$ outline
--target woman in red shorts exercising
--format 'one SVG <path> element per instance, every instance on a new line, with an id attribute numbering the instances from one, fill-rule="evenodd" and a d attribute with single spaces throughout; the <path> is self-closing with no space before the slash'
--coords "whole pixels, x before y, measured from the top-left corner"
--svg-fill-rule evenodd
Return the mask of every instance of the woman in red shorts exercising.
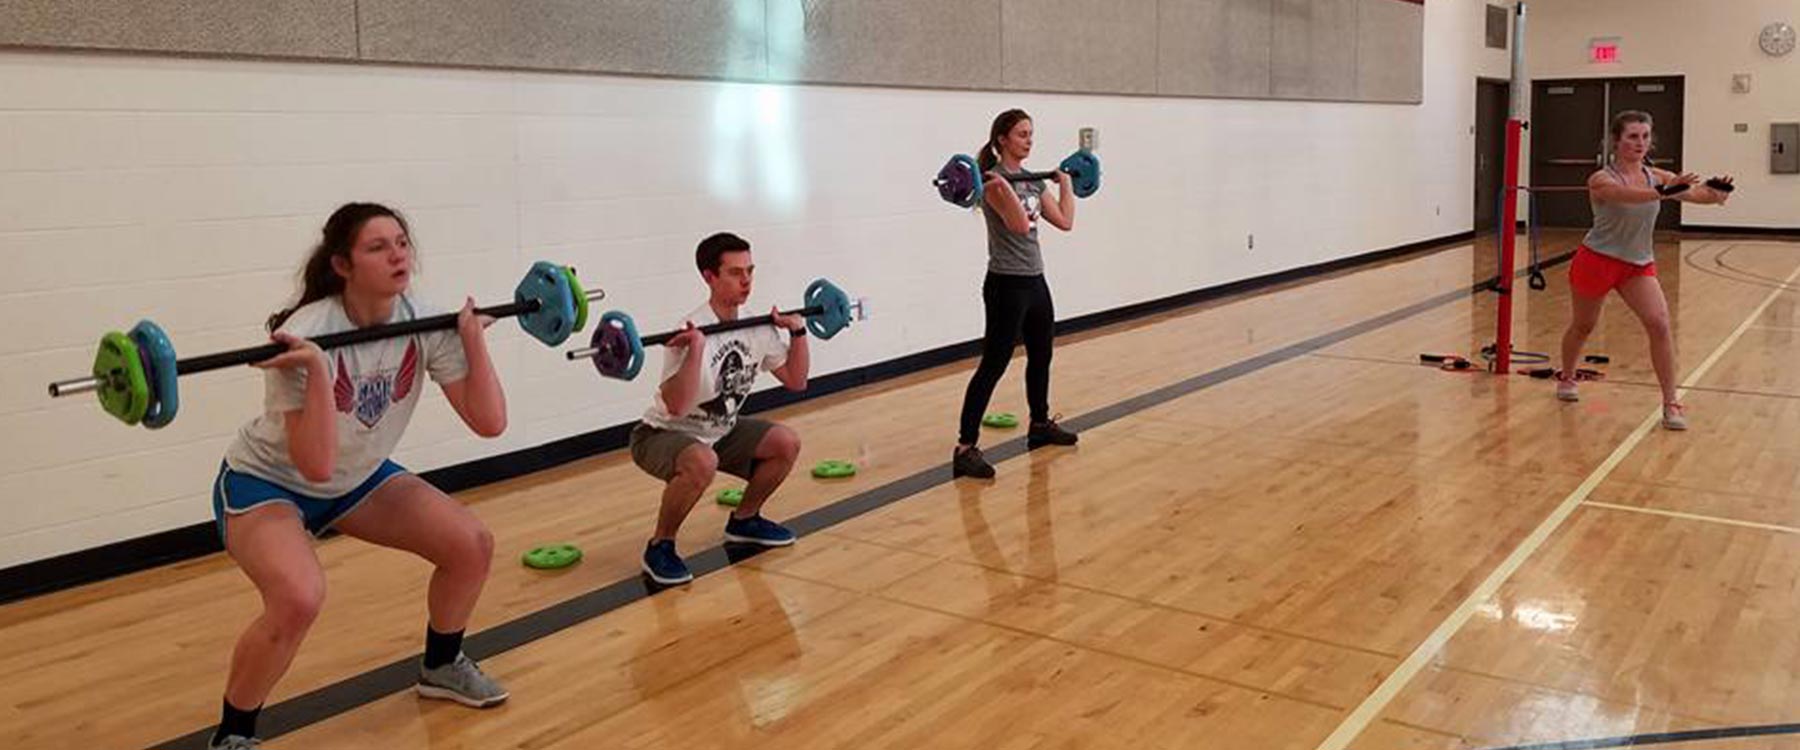
<path id="1" fill-rule="evenodd" d="M 1595 222 L 1577 251 L 1570 268 L 1572 317 L 1562 343 L 1562 366 L 1557 375 L 1556 397 L 1567 402 L 1580 400 L 1574 374 L 1582 346 L 1598 322 L 1607 294 L 1615 290 L 1641 321 L 1648 335 L 1653 366 L 1662 391 L 1664 428 L 1683 431 L 1688 426 L 1683 407 L 1677 400 L 1677 372 L 1668 305 L 1656 276 L 1653 232 L 1663 199 L 1700 204 L 1724 204 L 1730 191 L 1731 177 L 1717 178 L 1702 186 L 1696 174 L 1679 175 L 1647 165 L 1646 158 L 1652 147 L 1652 117 L 1638 110 L 1618 113 L 1610 125 L 1615 148 L 1611 164 L 1589 176 L 1588 189 Z"/>

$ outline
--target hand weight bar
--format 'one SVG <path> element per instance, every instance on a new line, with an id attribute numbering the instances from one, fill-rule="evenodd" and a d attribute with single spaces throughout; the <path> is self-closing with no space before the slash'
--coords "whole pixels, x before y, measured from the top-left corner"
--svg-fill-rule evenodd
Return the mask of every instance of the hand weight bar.
<path id="1" fill-rule="evenodd" d="M 646 347 L 662 345 L 685 331 L 678 329 L 643 337 L 639 336 L 634 322 L 628 314 L 616 310 L 605 313 L 593 332 L 589 347 L 568 351 L 565 356 L 568 360 L 591 359 L 598 372 L 606 378 L 633 380 L 643 368 Z M 842 290 L 824 279 L 817 279 L 808 286 L 804 296 L 806 306 L 782 312 L 781 315 L 799 315 L 805 318 L 807 328 L 822 339 L 830 339 L 850 325 L 852 321 L 866 319 L 862 302 L 852 302 Z M 697 330 L 706 335 L 774 324 L 774 316 L 767 314 L 701 326 Z"/>
<path id="2" fill-rule="evenodd" d="M 1473 365 L 1467 358 L 1453 354 L 1443 354 L 1421 353 L 1419 357 L 1421 364 L 1435 366 L 1447 371 L 1467 371 L 1473 369 Z"/>
<path id="3" fill-rule="evenodd" d="M 963 208 L 973 207 L 983 200 L 985 180 L 975 159 L 964 154 L 956 154 L 938 171 L 932 185 L 937 188 L 942 199 Z M 1098 157 L 1088 150 L 1077 150 L 1061 162 L 1057 171 L 1045 172 L 1028 172 L 1003 176 L 1011 182 L 1039 181 L 1054 179 L 1058 171 L 1070 173 L 1072 189 L 1077 198 L 1086 198 L 1097 192 L 1100 186 L 1101 169 Z"/>
<path id="4" fill-rule="evenodd" d="M 92 376 L 50 383 L 49 393 L 53 397 L 96 391 L 104 410 L 128 424 L 142 423 L 153 430 L 172 422 L 180 399 L 175 377 L 267 360 L 288 350 L 285 345 L 273 343 L 179 360 L 164 331 L 151 320 L 140 321 L 129 335 L 112 332 L 103 337 L 96 353 Z M 473 310 L 477 314 L 495 318 L 516 317 L 526 332 L 549 346 L 559 345 L 585 325 L 585 302 L 603 298 L 604 291 L 583 291 L 571 268 L 539 260 L 515 288 L 515 302 Z M 456 327 L 459 313 L 451 313 L 368 327 L 311 338 L 322 349 L 339 348 L 367 342 Z"/>

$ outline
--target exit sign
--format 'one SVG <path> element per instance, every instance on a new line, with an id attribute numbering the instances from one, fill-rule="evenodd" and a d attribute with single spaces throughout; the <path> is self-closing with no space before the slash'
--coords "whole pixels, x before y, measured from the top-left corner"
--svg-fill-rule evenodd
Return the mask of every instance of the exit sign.
<path id="1" fill-rule="evenodd" d="M 1617 63 L 1619 59 L 1619 40 L 1616 36 L 1607 38 L 1596 38 L 1591 40 L 1588 48 L 1590 63 L 1598 64 Z"/>

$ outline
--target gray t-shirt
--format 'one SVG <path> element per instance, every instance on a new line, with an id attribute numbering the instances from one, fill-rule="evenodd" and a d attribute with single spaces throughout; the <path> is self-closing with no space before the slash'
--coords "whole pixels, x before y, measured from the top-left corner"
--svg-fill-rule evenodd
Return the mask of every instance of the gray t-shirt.
<path id="1" fill-rule="evenodd" d="M 1023 234 L 1016 233 L 1007 228 L 1003 219 L 984 198 L 981 205 L 988 232 L 989 272 L 1002 275 L 1031 276 L 1044 274 L 1044 266 L 1038 239 L 1038 222 L 1044 185 L 1042 181 L 1020 181 L 1011 183 L 1023 206 L 1029 222 L 1029 230 Z M 993 171 L 1003 174 L 1018 174 L 1005 171 L 1003 166 L 997 164 Z"/>
<path id="2" fill-rule="evenodd" d="M 467 375 L 468 365 L 458 331 L 449 329 L 364 343 L 326 351 L 337 421 L 337 459 L 330 479 L 316 484 L 303 477 L 290 459 L 284 414 L 304 408 L 307 376 L 305 370 L 273 369 L 265 371 L 265 403 L 263 413 L 242 428 L 224 456 L 230 468 L 317 499 L 345 495 L 370 477 L 397 445 L 421 396 L 425 373 L 438 384 L 460 381 Z M 341 297 L 333 296 L 299 307 L 279 329 L 304 338 L 355 329 L 343 308 Z M 395 304 L 390 323 L 416 319 L 439 311 L 417 309 L 410 297 L 402 296 Z"/>
<path id="3" fill-rule="evenodd" d="M 1634 265 L 1645 266 L 1655 261 L 1654 230 L 1660 212 L 1661 200 L 1632 204 L 1591 201 L 1594 223 L 1582 243 L 1593 251 Z M 1654 173 L 1646 165 L 1644 172 L 1648 185 L 1653 189 L 1659 184 Z M 1624 175 L 1610 165 L 1606 169 L 1613 174 L 1620 184 L 1627 184 Z"/>

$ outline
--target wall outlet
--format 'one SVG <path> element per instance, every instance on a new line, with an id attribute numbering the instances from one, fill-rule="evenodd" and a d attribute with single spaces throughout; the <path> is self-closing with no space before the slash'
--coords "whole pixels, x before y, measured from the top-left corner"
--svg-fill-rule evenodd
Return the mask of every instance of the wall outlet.
<path id="1" fill-rule="evenodd" d="M 1247 249 L 1254 250 L 1254 234 L 1252 233 L 1247 235 Z"/>
<path id="2" fill-rule="evenodd" d="M 1083 150 L 1092 151 L 1098 151 L 1098 136 L 1097 129 L 1092 127 L 1084 127 L 1079 130 L 1078 136 L 1079 148 Z"/>
<path id="3" fill-rule="evenodd" d="M 856 321 L 866 321 L 871 317 L 868 297 L 856 297 L 853 302 L 853 316 Z"/>

